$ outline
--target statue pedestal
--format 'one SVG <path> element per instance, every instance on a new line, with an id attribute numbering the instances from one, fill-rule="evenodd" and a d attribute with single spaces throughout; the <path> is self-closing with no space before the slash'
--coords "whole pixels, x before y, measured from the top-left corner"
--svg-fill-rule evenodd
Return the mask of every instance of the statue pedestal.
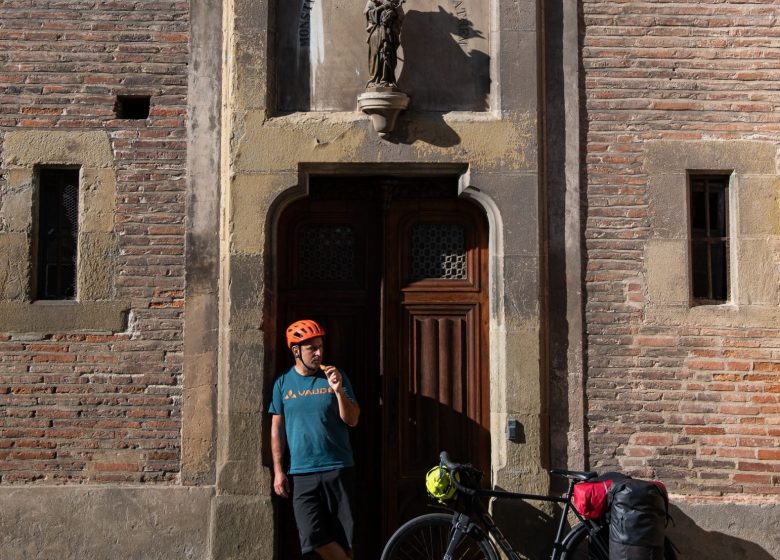
<path id="1" fill-rule="evenodd" d="M 359 109 L 370 116 L 373 125 L 376 130 L 381 136 L 392 131 L 397 117 L 400 112 L 408 107 L 409 101 L 409 96 L 391 87 L 374 87 L 367 88 L 365 92 L 359 95 L 357 99 Z"/>

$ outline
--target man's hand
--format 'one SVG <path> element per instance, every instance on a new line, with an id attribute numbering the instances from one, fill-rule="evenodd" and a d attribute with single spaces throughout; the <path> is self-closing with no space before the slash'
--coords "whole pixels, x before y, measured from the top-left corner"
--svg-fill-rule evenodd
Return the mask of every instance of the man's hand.
<path id="1" fill-rule="evenodd" d="M 339 414 L 341 418 L 349 427 L 356 427 L 360 411 L 359 407 L 346 393 L 343 388 L 343 377 L 340 371 L 334 366 L 321 366 L 331 388 L 334 392 L 339 405 Z"/>
<path id="2" fill-rule="evenodd" d="M 283 473 L 277 473 L 274 478 L 274 490 L 276 494 L 280 496 L 285 498 L 289 497 L 289 484 L 287 476 Z"/>
<path id="3" fill-rule="evenodd" d="M 343 379 L 341 374 L 338 369 L 334 366 L 326 366 L 324 370 L 326 377 L 331 388 L 334 392 L 339 393 L 342 388 L 343 384 Z"/>

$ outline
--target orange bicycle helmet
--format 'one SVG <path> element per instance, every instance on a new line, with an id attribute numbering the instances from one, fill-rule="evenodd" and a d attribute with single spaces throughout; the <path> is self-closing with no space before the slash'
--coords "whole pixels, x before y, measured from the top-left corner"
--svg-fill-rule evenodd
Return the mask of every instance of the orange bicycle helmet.
<path id="1" fill-rule="evenodd" d="M 293 323 L 286 329 L 286 337 L 288 348 L 291 348 L 295 344 L 299 344 L 307 340 L 323 336 L 326 334 L 324 329 L 316 322 L 312 320 L 301 320 Z"/>

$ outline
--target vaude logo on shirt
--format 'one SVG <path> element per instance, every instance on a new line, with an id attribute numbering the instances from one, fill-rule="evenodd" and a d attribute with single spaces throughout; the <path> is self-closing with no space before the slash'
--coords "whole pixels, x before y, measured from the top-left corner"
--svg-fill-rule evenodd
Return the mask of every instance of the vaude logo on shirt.
<path id="1" fill-rule="evenodd" d="M 327 388 L 313 389 L 308 389 L 296 392 L 297 394 L 290 389 L 285 396 L 284 400 L 294 399 L 299 396 L 301 397 L 317 395 L 325 394 L 334 392 L 332 388 L 328 387 Z"/>

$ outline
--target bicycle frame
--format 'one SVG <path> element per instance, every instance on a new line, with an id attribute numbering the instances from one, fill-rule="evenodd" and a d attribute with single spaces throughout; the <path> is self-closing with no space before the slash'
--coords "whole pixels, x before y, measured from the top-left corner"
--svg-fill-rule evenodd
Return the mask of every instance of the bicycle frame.
<path id="1" fill-rule="evenodd" d="M 474 516 L 485 527 L 493 540 L 506 555 L 509 560 L 521 560 L 518 556 L 489 513 L 478 498 L 484 497 L 502 499 L 515 499 L 539 501 L 563 504 L 563 508 L 559 520 L 550 560 L 559 560 L 566 547 L 576 536 L 573 530 L 564 536 L 567 518 L 570 512 L 574 513 L 590 536 L 594 537 L 601 527 L 598 523 L 584 518 L 575 508 L 571 507 L 574 487 L 578 481 L 569 478 L 569 486 L 565 496 L 557 496 L 519 493 L 496 490 L 475 490 L 473 495 L 466 498 L 465 512 L 455 511 L 453 521 L 453 535 L 450 541 L 444 560 L 451 560 L 453 554 L 462 538 L 471 528 L 474 524 Z M 605 560 L 610 556 L 602 542 L 593 537 L 590 542 L 598 552 L 599 556 Z"/>

